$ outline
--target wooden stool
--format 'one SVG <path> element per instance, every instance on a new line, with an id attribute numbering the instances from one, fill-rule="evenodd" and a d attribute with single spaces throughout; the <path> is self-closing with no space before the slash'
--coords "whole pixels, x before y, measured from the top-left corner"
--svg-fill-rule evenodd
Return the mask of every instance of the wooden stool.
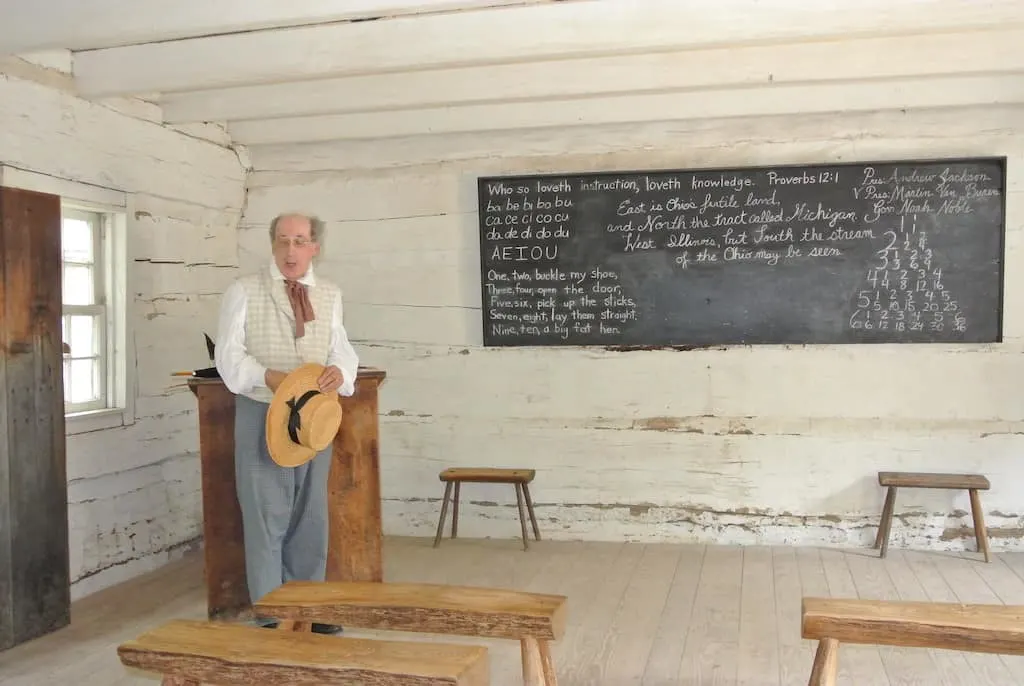
<path id="1" fill-rule="evenodd" d="M 330 636 L 300 632 L 285 632 L 250 626 L 219 622 L 174 620 L 118 647 L 117 651 L 123 665 L 161 674 L 163 686 L 199 686 L 203 684 L 217 684 L 221 686 L 247 686 L 251 684 L 317 684 L 345 686 L 368 683 L 380 686 L 486 686 L 490 679 L 489 658 L 485 647 L 433 642 L 392 641 Z"/>
<path id="2" fill-rule="evenodd" d="M 524 498 L 536 540 L 541 539 L 528 486 L 535 476 L 535 470 L 531 469 L 467 468 L 450 468 L 440 472 L 439 479 L 446 483 L 438 527 L 434 543 L 435 549 L 440 543 L 447 513 L 448 501 L 454 484 L 453 513 L 451 536 L 454 540 L 457 536 L 457 528 L 460 488 L 462 482 L 491 483 L 506 483 L 515 485 L 522 532 L 524 550 L 528 550 L 528 540 L 524 510 Z"/>
<path id="3" fill-rule="evenodd" d="M 912 601 L 888 601 L 860 599 L 803 598 L 801 616 L 801 638 L 819 640 L 808 686 L 835 686 L 838 669 L 838 651 L 840 643 L 940 649 L 993 654 L 1024 655 L 1024 606 L 974 605 Z"/>
<path id="4" fill-rule="evenodd" d="M 313 622 L 363 629 L 429 633 L 515 640 L 520 643 L 523 677 L 525 686 L 557 686 L 557 677 L 549 645 L 564 635 L 567 616 L 567 597 L 560 595 L 531 593 L 511 589 L 431 584 L 381 582 L 324 582 L 290 581 L 263 596 L 253 607 L 258 616 L 280 619 L 279 631 L 309 631 Z"/>
<path id="5" fill-rule="evenodd" d="M 990 489 L 990 483 L 986 476 L 973 474 L 920 473 L 906 472 L 878 472 L 878 483 L 888 489 L 874 546 L 875 549 L 881 548 L 880 557 L 886 556 L 894 509 L 897 487 L 941 489 L 964 489 L 969 491 L 978 550 L 983 553 L 986 562 L 990 561 L 989 547 L 982 508 L 978 491 Z"/>

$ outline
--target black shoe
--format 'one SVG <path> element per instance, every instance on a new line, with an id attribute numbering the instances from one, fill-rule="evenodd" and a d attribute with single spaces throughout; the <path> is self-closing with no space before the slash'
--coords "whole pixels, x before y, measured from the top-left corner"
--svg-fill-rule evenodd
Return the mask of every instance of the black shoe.
<path id="1" fill-rule="evenodd" d="M 311 630 L 313 633 L 330 635 L 343 633 L 343 627 L 319 623 L 313 623 Z"/>

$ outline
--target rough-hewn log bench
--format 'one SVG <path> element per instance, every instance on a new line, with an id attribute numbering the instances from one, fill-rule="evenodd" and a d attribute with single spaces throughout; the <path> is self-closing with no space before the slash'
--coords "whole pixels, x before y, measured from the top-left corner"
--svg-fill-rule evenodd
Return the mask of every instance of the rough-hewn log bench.
<path id="1" fill-rule="evenodd" d="M 530 686 L 556 686 L 557 681 L 548 643 L 564 635 L 566 616 L 566 597 L 491 588 L 427 584 L 358 582 L 308 582 L 292 581 L 284 584 L 260 599 L 253 607 L 257 615 L 280 620 L 279 628 L 287 630 L 306 630 L 314 622 L 366 629 L 403 631 L 518 640 L 521 646 L 524 680 Z"/>
<path id="2" fill-rule="evenodd" d="M 982 553 L 986 562 L 990 561 L 989 547 L 982 508 L 978 491 L 990 489 L 990 483 L 986 476 L 975 474 L 926 473 L 906 472 L 878 472 L 878 483 L 888 489 L 874 546 L 876 549 L 881 548 L 880 557 L 886 557 L 894 510 L 897 489 L 901 487 L 908 488 L 946 489 L 968 490 L 970 498 L 978 551 Z"/>
<path id="3" fill-rule="evenodd" d="M 1024 606 L 982 605 L 965 605 L 953 603 L 910 602 L 846 599 L 803 598 L 801 637 L 819 641 L 808 686 L 834 686 L 838 669 L 838 648 L 841 643 L 927 648 L 1013 655 L 1024 655 Z"/>
<path id="4" fill-rule="evenodd" d="M 535 477 L 535 469 L 474 468 L 449 468 L 440 473 L 439 478 L 445 485 L 441 511 L 434 543 L 434 548 L 440 544 L 448 506 L 448 502 L 454 488 L 451 538 L 457 538 L 457 530 L 460 489 L 462 482 L 514 484 L 516 492 L 524 550 L 528 550 L 528 538 L 524 510 L 524 499 L 536 540 L 541 538 L 529 490 L 529 485 Z"/>
<path id="5" fill-rule="evenodd" d="M 202 621 L 174 620 L 117 647 L 123 665 L 161 674 L 164 686 L 199 686 L 206 683 L 221 686 L 260 684 L 298 684 L 400 686 L 486 686 L 490 680 L 487 649 L 480 646 L 348 638 L 307 633 L 284 633 L 246 625 Z"/>

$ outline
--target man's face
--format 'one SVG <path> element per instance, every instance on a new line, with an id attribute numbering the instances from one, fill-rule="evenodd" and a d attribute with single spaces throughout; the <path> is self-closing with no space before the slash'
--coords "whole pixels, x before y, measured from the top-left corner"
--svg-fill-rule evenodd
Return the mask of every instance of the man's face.
<path id="1" fill-rule="evenodd" d="M 319 251 L 319 244 L 312 241 L 311 228 L 308 218 L 297 216 L 289 216 L 281 219 L 277 225 L 273 245 L 273 252 L 276 265 L 286 279 L 294 280 L 303 277 L 306 273 L 313 258 Z"/>

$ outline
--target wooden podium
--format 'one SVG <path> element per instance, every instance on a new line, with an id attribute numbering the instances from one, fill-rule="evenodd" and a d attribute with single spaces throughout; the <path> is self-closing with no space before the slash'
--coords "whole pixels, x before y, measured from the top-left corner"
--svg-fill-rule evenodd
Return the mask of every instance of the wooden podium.
<path id="1" fill-rule="evenodd" d="M 357 376 L 355 394 L 342 398 L 343 416 L 341 427 L 335 439 L 328 488 L 330 538 L 327 567 L 327 580 L 382 581 L 382 538 L 378 435 L 378 389 L 386 376 L 383 370 L 361 367 Z M 234 452 L 235 397 L 219 379 L 192 378 L 188 383 L 198 402 L 200 452 L 201 458 L 205 568 L 208 614 L 212 620 L 251 617 L 251 606 L 247 587 L 241 514 L 235 487 Z"/>

